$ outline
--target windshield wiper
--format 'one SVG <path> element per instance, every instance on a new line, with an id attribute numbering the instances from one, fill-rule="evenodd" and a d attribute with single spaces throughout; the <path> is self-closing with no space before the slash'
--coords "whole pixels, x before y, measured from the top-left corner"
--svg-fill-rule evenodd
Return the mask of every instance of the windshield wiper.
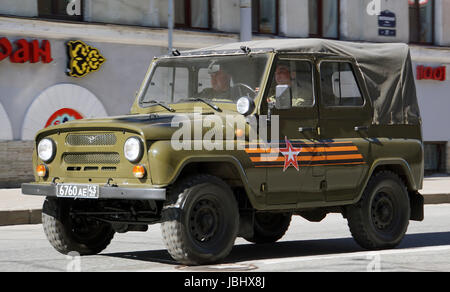
<path id="1" fill-rule="evenodd" d="M 199 101 L 204 103 L 209 106 L 215 110 L 219 112 L 222 112 L 222 110 L 216 105 L 212 103 L 207 101 L 204 99 L 196 97 L 192 97 L 194 98 L 188 98 L 188 100 L 193 101 Z"/>
<path id="2" fill-rule="evenodd" d="M 142 104 L 149 104 L 158 105 L 162 107 L 171 112 L 175 112 L 175 110 L 173 108 L 166 104 L 155 100 L 150 100 L 152 101 L 143 101 Z"/>

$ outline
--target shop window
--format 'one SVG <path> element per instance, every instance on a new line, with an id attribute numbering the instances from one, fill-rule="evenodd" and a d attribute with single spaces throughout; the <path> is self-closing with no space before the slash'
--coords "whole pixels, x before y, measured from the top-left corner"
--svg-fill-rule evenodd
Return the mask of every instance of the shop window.
<path id="1" fill-rule="evenodd" d="M 340 7 L 340 0 L 309 0 L 308 6 L 309 10 L 309 33 L 310 37 L 326 38 L 337 39 L 339 38 L 339 27 L 340 19 L 339 15 Z"/>
<path id="2" fill-rule="evenodd" d="M 444 173 L 446 170 L 446 142 L 424 142 L 424 155 L 425 171 L 427 174 L 434 173 L 440 173 L 438 172 Z"/>
<path id="3" fill-rule="evenodd" d="M 200 29 L 211 29 L 211 0 L 175 0 L 174 3 L 175 9 L 175 26 L 180 27 Z"/>
<path id="4" fill-rule="evenodd" d="M 279 0 L 252 0 L 252 27 L 254 33 L 269 34 L 278 34 L 278 30 Z"/>
<path id="5" fill-rule="evenodd" d="M 57 19 L 78 21 L 82 21 L 83 19 L 82 13 L 83 11 L 84 0 L 38 0 L 38 13 L 39 17 L 46 18 Z"/>
<path id="6" fill-rule="evenodd" d="M 408 0 L 409 7 L 410 29 L 410 43 L 432 44 L 434 41 L 434 0 Z"/>

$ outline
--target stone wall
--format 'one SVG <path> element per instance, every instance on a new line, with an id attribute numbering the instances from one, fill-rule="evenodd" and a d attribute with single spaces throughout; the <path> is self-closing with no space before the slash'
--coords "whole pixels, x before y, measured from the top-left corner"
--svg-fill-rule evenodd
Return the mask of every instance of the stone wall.
<path id="1" fill-rule="evenodd" d="M 34 174 L 32 163 L 33 141 L 0 141 L 0 188 L 9 187 L 20 187 L 21 183 L 34 181 Z"/>

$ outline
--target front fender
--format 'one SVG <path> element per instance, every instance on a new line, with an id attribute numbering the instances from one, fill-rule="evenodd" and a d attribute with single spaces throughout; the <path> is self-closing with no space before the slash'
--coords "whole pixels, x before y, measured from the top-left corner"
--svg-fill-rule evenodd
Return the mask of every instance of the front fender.
<path id="1" fill-rule="evenodd" d="M 246 169 L 251 168 L 252 164 L 245 151 L 233 150 L 222 151 L 218 150 L 209 151 L 203 150 L 196 151 L 192 150 L 174 150 L 170 141 L 158 141 L 151 144 L 148 153 L 150 169 L 150 174 L 153 185 L 160 187 L 165 187 L 175 183 L 183 170 L 189 165 L 193 163 L 212 163 L 216 164 L 224 163 L 231 164 L 237 172 L 236 174 L 241 181 L 250 201 L 254 207 L 262 208 L 264 203 L 264 198 L 259 191 L 260 183 L 253 179 L 250 180 L 246 173 Z"/>
<path id="2" fill-rule="evenodd" d="M 231 163 L 238 172 L 241 179 L 244 185 L 248 185 L 248 179 L 245 172 L 245 167 L 249 166 L 251 162 L 248 158 L 244 151 L 225 151 L 215 150 L 211 151 L 201 150 L 197 151 L 191 150 L 174 150 L 170 141 L 158 141 L 151 144 L 148 153 L 151 179 L 154 185 L 166 186 L 174 183 L 185 166 L 191 163 L 204 162 L 224 162 Z"/>

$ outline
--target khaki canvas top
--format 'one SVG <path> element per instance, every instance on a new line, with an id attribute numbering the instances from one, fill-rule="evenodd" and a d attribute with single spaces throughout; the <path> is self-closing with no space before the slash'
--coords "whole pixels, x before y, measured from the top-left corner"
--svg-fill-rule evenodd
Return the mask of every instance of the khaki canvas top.
<path id="1" fill-rule="evenodd" d="M 420 124 L 420 113 L 418 104 L 409 48 L 407 44 L 397 43 L 370 43 L 350 42 L 320 39 L 272 39 L 219 45 L 197 50 L 184 51 L 181 55 L 222 54 L 243 53 L 242 47 L 247 47 L 253 52 L 271 51 L 276 52 L 292 52 L 312 54 L 326 54 L 338 56 L 352 57 L 360 67 L 374 108 L 373 123 L 386 125 L 395 124 Z"/>

